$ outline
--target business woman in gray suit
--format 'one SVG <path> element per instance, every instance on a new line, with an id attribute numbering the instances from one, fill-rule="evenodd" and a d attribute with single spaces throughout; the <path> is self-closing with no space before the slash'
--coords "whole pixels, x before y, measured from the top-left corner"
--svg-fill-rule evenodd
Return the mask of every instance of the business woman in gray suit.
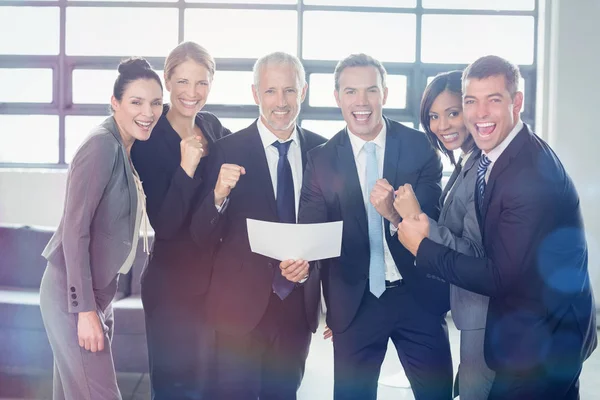
<path id="1" fill-rule="evenodd" d="M 49 261 L 40 286 L 40 306 L 45 327 L 54 356 L 54 379 L 53 400 L 112 400 L 121 399 L 116 379 L 111 346 L 113 330 L 113 316 L 111 304 L 117 288 L 118 274 L 128 272 L 134 260 L 141 222 L 144 218 L 145 198 L 141 184 L 130 160 L 130 149 L 135 140 L 147 140 L 162 112 L 162 86 L 158 76 L 144 59 L 136 58 L 120 63 L 111 101 L 112 115 L 93 131 L 76 152 L 69 169 L 63 215 L 60 224 L 42 255 Z"/>
<path id="2" fill-rule="evenodd" d="M 427 87 L 423 95 L 421 106 L 421 123 L 434 146 L 449 157 L 455 168 L 441 195 L 441 213 L 438 222 L 430 220 L 430 239 L 465 254 L 475 256 L 483 256 L 482 240 L 475 208 L 475 186 L 477 169 L 476 162 L 479 158 L 480 151 L 476 147 L 473 139 L 464 124 L 462 113 L 461 71 L 453 71 L 437 75 Z M 487 399 L 494 377 L 494 372 L 487 367 L 484 359 L 483 344 L 488 302 L 488 298 L 451 285 L 450 295 L 451 313 L 455 324 L 461 333 L 458 379 L 461 400 L 482 400 Z M 405 186 L 398 190 L 394 205 L 399 214 L 404 218 L 420 213 L 420 208 L 410 186 Z M 462 150 L 458 161 L 455 160 L 453 150 Z"/>

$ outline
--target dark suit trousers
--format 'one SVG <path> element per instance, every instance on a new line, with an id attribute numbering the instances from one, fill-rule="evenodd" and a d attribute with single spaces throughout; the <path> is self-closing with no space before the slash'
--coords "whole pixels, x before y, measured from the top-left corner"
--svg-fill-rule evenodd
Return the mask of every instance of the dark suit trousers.
<path id="1" fill-rule="evenodd" d="M 452 396 L 452 364 L 446 323 L 442 316 L 434 316 L 421 308 L 405 285 L 387 289 L 379 299 L 369 292 L 367 283 L 367 291 L 356 315 L 349 327 L 343 333 L 334 333 L 333 339 L 334 351 L 334 400 L 375 400 L 377 396 L 377 387 L 381 366 L 385 356 L 389 339 L 393 341 L 401 362 L 409 380 L 416 400 L 450 400 Z"/>
<path id="2" fill-rule="evenodd" d="M 152 293 L 152 285 L 142 285 L 142 297 L 144 308 L 150 368 L 150 377 L 153 400 L 189 400 L 212 399 L 210 382 L 214 381 L 214 352 L 215 332 L 206 321 L 204 309 L 205 303 L 205 295 L 183 295 L 173 288 L 170 294 L 164 293 L 158 298 L 156 292 Z"/>
<path id="3" fill-rule="evenodd" d="M 220 400 L 294 400 L 304 374 L 311 336 L 305 314 L 303 290 L 297 288 L 283 301 L 276 295 L 272 293 L 266 312 L 256 328 L 246 335 L 234 336 L 217 332 L 218 386 L 216 398 Z"/>

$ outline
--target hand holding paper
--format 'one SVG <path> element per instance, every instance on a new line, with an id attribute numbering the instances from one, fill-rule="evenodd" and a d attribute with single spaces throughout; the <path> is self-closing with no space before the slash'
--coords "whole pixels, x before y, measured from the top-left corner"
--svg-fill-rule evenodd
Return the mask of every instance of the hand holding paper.
<path id="1" fill-rule="evenodd" d="M 285 260 L 280 263 L 280 268 L 282 272 L 283 277 L 292 282 L 299 283 L 308 278 L 309 270 L 309 263 L 306 261 L 301 259 L 295 260 Z"/>
<path id="2" fill-rule="evenodd" d="M 312 261 L 330 258 L 339 257 L 341 252 L 341 245 L 343 221 L 317 224 L 287 224 L 247 219 L 247 227 L 251 250 L 256 253 L 278 260 L 299 260 Z"/>

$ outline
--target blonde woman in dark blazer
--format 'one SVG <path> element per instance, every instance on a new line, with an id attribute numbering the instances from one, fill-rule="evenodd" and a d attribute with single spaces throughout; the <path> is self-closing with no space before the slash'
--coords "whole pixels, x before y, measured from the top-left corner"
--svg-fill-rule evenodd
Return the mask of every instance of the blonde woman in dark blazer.
<path id="1" fill-rule="evenodd" d="M 140 223 L 144 220 L 145 198 L 141 184 L 130 160 L 130 150 L 135 140 L 147 140 L 162 112 L 162 86 L 158 76 L 144 59 L 135 58 L 121 63 L 111 99 L 112 116 L 94 129 L 75 154 L 69 170 L 63 215 L 59 227 L 42 254 L 49 261 L 40 286 L 40 303 L 43 320 L 54 355 L 54 379 L 53 400 L 112 400 L 121 399 L 116 379 L 111 347 L 113 328 L 112 300 L 116 292 L 119 273 L 128 273 L 135 257 Z"/>

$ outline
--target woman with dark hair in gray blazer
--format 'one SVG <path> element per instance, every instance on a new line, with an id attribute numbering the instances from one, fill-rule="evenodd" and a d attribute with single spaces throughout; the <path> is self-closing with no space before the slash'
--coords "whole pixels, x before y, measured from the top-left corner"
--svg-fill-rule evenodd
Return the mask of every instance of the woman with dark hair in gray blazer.
<path id="1" fill-rule="evenodd" d="M 135 58 L 120 63 L 111 101 L 112 115 L 93 131 L 76 152 L 68 172 L 64 210 L 61 223 L 42 254 L 49 261 L 40 285 L 40 306 L 44 324 L 54 356 L 53 400 L 109 400 L 122 399 L 117 384 L 111 348 L 113 325 L 112 300 L 117 290 L 118 274 L 128 272 L 134 260 L 141 222 L 144 218 L 145 198 L 141 184 L 130 160 L 130 150 L 135 140 L 147 140 L 158 120 L 162 110 L 162 86 L 159 78 L 145 59 Z"/>
<path id="2" fill-rule="evenodd" d="M 475 185 L 477 169 L 476 162 L 479 158 L 480 151 L 476 146 L 464 123 L 462 109 L 461 70 L 438 74 L 427 87 L 423 95 L 421 106 L 421 123 L 433 145 L 449 158 L 456 167 L 441 195 L 441 212 L 438 222 L 430 220 L 429 239 L 465 254 L 475 256 L 484 256 L 482 240 L 475 207 Z M 484 359 L 483 344 L 487 315 L 488 297 L 473 293 L 452 285 L 450 292 L 451 313 L 456 326 L 461 331 L 460 360 L 457 382 L 460 386 L 460 400 L 483 400 L 487 398 L 494 379 L 494 372 L 487 367 Z M 422 212 L 410 185 L 398 189 L 394 206 L 403 219 Z M 461 149 L 461 155 L 457 162 L 452 151 Z"/>
<path id="3" fill-rule="evenodd" d="M 141 294 L 144 307 L 150 367 L 152 400 L 211 399 L 207 387 L 211 379 L 212 355 L 214 351 L 214 331 L 208 325 L 204 316 L 205 296 L 210 281 L 212 266 L 211 254 L 215 244 L 204 243 L 200 248 L 192 241 L 189 228 L 193 206 L 204 191 L 207 166 L 211 161 L 211 149 L 214 142 L 231 132 L 222 126 L 218 118 L 209 112 L 201 111 L 207 100 L 215 73 L 215 61 L 205 48 L 193 42 L 183 42 L 174 48 L 166 58 L 164 71 L 165 85 L 170 94 L 170 104 L 166 105 L 150 140 L 134 144 L 132 151 L 133 164 L 140 174 L 147 197 L 149 220 L 155 232 L 155 239 L 150 258 L 141 278 L 142 289 Z"/>

